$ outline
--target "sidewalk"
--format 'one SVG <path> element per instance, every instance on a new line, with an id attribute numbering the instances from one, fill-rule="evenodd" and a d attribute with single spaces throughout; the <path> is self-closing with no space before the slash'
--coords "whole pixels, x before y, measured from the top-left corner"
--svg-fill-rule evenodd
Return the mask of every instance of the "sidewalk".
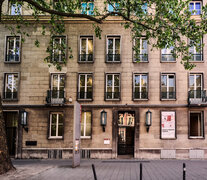
<path id="1" fill-rule="evenodd" d="M 46 180 L 93 180 L 93 174 L 91 165 L 94 164 L 95 166 L 97 177 L 98 180 L 132 180 L 139 179 L 139 175 L 140 161 L 143 166 L 143 180 L 181 180 L 183 177 L 183 172 L 182 168 L 184 163 L 186 163 L 186 180 L 207 180 L 207 161 L 201 160 L 145 160 L 147 161 L 134 159 L 132 160 L 120 159 L 112 160 L 81 160 L 81 166 L 77 168 L 71 168 L 72 162 L 71 160 L 13 160 L 13 163 L 16 168 L 16 171 L 11 171 L 4 175 L 0 176 L 1 180 L 19 179 Z"/>

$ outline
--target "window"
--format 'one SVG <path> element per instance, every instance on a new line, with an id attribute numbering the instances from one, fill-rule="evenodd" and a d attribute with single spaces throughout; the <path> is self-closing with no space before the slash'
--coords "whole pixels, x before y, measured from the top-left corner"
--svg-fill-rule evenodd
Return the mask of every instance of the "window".
<path id="1" fill-rule="evenodd" d="M 134 41 L 134 62 L 148 62 L 148 49 L 147 40 L 145 39 L 139 38 L 141 39 L 136 38 Z"/>
<path id="2" fill-rule="evenodd" d="M 87 2 L 82 2 L 81 5 L 81 14 L 94 15 L 94 2 L 92 1 L 85 1 Z"/>
<path id="3" fill-rule="evenodd" d="M 120 36 L 113 37 L 109 36 L 107 38 L 107 55 L 106 62 L 120 62 Z"/>
<path id="4" fill-rule="evenodd" d="M 110 2 L 112 3 L 108 4 L 108 11 L 111 12 L 117 12 L 119 8 L 119 3 L 114 2 Z"/>
<path id="5" fill-rule="evenodd" d="M 120 75 L 118 74 L 107 74 L 106 77 L 106 100 L 119 100 L 120 98 Z"/>
<path id="6" fill-rule="evenodd" d="M 92 117 L 91 112 L 82 112 L 81 119 L 81 138 L 90 138 L 91 136 L 91 123 Z"/>
<path id="7" fill-rule="evenodd" d="M 79 62 L 93 62 L 93 37 L 80 37 L 80 51 Z"/>
<path id="8" fill-rule="evenodd" d="M 49 138 L 61 138 L 62 140 L 63 136 L 63 130 L 64 128 L 63 123 L 64 125 L 63 121 L 64 123 L 63 117 L 63 113 L 55 112 L 54 112 L 50 114 L 50 123 L 49 134 Z"/>
<path id="9" fill-rule="evenodd" d="M 190 74 L 189 79 L 189 87 L 190 91 L 189 94 L 189 98 L 198 99 L 200 99 L 202 96 L 203 85 L 203 81 L 202 74 Z"/>
<path id="10" fill-rule="evenodd" d="M 5 74 L 4 85 L 4 89 L 3 98 L 9 100 L 17 100 L 17 96 L 18 88 L 19 78 L 17 73 L 13 74 L 7 73 L 9 74 Z"/>
<path id="11" fill-rule="evenodd" d="M 92 91 L 93 81 L 92 74 L 79 74 L 78 92 L 78 99 L 92 100 Z"/>
<path id="12" fill-rule="evenodd" d="M 16 3 L 12 4 L 10 4 L 10 15 L 21 15 L 21 10 L 22 8 L 20 4 Z"/>
<path id="13" fill-rule="evenodd" d="M 133 94 L 133 99 L 148 99 L 148 75 L 146 74 L 135 74 L 134 76 L 134 80 L 133 85 L 134 83 Z"/>
<path id="14" fill-rule="evenodd" d="M 191 1 L 189 5 L 190 11 L 192 16 L 193 15 L 200 15 L 201 13 L 201 1 Z"/>
<path id="15" fill-rule="evenodd" d="M 190 127 L 189 134 L 190 132 L 189 137 L 192 138 L 203 138 L 204 136 L 204 125 L 203 112 L 190 112 Z"/>
<path id="16" fill-rule="evenodd" d="M 162 74 L 161 77 L 161 97 L 162 101 L 164 99 L 175 99 L 176 97 L 175 81 L 175 74 Z"/>
<path id="17" fill-rule="evenodd" d="M 198 44 L 197 44 L 199 48 L 199 50 L 195 48 L 197 47 L 195 46 L 193 41 L 191 40 L 189 40 L 190 48 L 189 47 L 189 52 L 191 56 L 192 59 L 190 60 L 195 61 L 203 61 L 202 48 L 201 46 L 202 42 L 201 40 Z"/>
<path id="18" fill-rule="evenodd" d="M 6 53 L 5 62 L 20 62 L 20 37 L 18 36 L 7 36 L 6 39 Z"/>
<path id="19" fill-rule="evenodd" d="M 53 61 L 62 62 L 66 61 L 66 37 L 64 36 L 53 36 L 53 50 L 52 59 Z"/>
<path id="20" fill-rule="evenodd" d="M 171 62 L 175 61 L 174 47 L 172 45 L 171 47 L 162 49 L 161 52 L 161 61 L 164 62 Z"/>

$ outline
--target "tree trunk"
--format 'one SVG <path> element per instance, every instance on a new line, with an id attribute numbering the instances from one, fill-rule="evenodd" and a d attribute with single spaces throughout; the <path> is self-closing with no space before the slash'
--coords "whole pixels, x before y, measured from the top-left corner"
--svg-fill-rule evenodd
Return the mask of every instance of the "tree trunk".
<path id="1" fill-rule="evenodd" d="M 7 141 L 5 127 L 5 121 L 3 116 L 3 112 L 1 100 L 1 96 L 0 99 L 0 174 L 2 174 L 12 169 L 14 169 L 13 165 L 12 164 L 9 154 L 8 148 L 7 145 Z"/>

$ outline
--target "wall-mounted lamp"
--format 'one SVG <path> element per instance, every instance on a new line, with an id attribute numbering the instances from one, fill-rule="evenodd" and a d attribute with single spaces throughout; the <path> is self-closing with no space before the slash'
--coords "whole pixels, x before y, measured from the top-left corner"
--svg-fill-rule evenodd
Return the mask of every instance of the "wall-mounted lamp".
<path id="1" fill-rule="evenodd" d="M 26 110 L 21 110 L 23 111 L 20 111 L 20 118 L 21 124 L 25 130 L 26 131 L 28 132 L 28 121 L 27 123 L 28 117 L 28 112 L 24 111 Z"/>
<path id="2" fill-rule="evenodd" d="M 103 110 L 101 113 L 101 118 L 100 123 L 103 128 L 103 132 L 105 132 L 105 127 L 107 123 L 107 112 Z"/>
<path id="3" fill-rule="evenodd" d="M 146 119 L 145 124 L 147 128 L 147 132 L 149 132 L 149 129 L 152 124 L 152 113 L 149 109 L 146 113 Z"/>

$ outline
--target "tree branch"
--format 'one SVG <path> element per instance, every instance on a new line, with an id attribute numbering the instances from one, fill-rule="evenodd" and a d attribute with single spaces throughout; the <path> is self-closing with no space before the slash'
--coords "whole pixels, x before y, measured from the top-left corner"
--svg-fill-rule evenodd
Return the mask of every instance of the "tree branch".
<path id="1" fill-rule="evenodd" d="M 0 21 L 1 23 L 1 19 L 2 9 L 2 5 L 4 1 L 5 0 L 0 0 Z"/>

